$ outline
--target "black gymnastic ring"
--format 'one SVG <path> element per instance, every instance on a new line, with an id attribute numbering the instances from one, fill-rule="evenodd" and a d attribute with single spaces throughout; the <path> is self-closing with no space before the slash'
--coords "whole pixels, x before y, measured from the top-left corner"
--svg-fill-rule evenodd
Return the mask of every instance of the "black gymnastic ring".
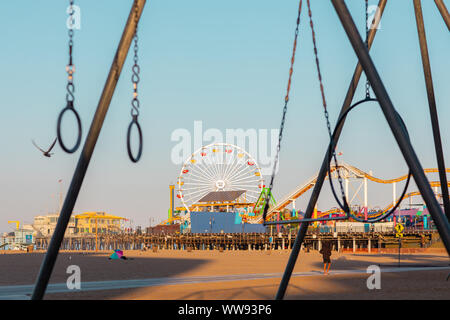
<path id="1" fill-rule="evenodd" d="M 142 132 L 137 116 L 133 116 L 133 118 L 128 127 L 127 136 L 127 149 L 130 160 L 135 163 L 139 161 L 141 157 L 143 148 L 143 137 Z M 139 138 L 139 146 L 138 153 L 136 157 L 134 157 L 132 152 L 131 149 L 131 132 L 133 125 L 137 125 L 136 126 L 138 130 Z"/>
<path id="2" fill-rule="evenodd" d="M 408 173 L 408 177 L 405 186 L 399 199 L 395 205 L 391 210 L 377 218 L 365 220 L 360 218 L 353 214 L 347 202 L 345 196 L 342 204 L 336 193 L 334 186 L 332 182 L 331 173 L 331 168 L 330 164 L 332 160 L 334 147 L 333 142 L 336 135 L 336 130 L 342 123 L 345 119 L 349 112 L 359 105 L 368 102 L 377 102 L 379 103 L 378 99 L 370 98 L 366 98 L 359 101 L 350 106 L 340 117 L 337 123 L 334 131 L 331 138 L 328 150 L 328 155 L 327 168 L 329 181 L 332 192 L 335 199 L 340 208 L 350 217 L 359 222 L 367 222 L 371 223 L 380 221 L 391 215 L 395 212 L 402 201 L 407 191 L 412 174 L 410 169 Z M 408 138 L 409 140 L 409 134 L 405 124 L 403 120 L 399 114 L 395 111 Z"/>
<path id="3" fill-rule="evenodd" d="M 82 134 L 82 129 L 81 120 L 77 112 L 74 108 L 73 103 L 73 101 L 68 101 L 67 105 L 60 113 L 58 117 L 57 124 L 57 136 L 59 143 L 59 144 L 64 151 L 68 153 L 74 153 L 79 147 L 81 142 Z M 61 133 L 61 124 L 64 113 L 68 111 L 72 111 L 76 118 L 78 129 L 78 135 L 76 143 L 73 148 L 70 149 L 66 147 L 66 146 L 63 141 Z"/>

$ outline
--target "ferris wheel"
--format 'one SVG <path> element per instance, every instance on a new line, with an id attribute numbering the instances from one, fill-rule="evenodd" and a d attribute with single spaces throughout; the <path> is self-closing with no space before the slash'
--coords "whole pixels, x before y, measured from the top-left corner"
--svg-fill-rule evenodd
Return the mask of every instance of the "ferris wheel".
<path id="1" fill-rule="evenodd" d="M 182 167 L 177 181 L 178 187 L 177 198 L 179 198 L 189 213 L 190 207 L 196 203 L 209 193 L 216 191 L 245 191 L 245 201 L 251 203 L 256 202 L 264 185 L 264 180 L 259 167 L 251 155 L 240 147 L 231 144 L 223 143 L 215 143 L 203 147 L 194 152 L 185 162 Z"/>

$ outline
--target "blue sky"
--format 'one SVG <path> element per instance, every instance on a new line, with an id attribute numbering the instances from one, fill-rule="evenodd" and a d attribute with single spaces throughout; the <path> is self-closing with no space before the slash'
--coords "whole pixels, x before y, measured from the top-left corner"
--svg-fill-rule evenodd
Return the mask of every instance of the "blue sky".
<path id="1" fill-rule="evenodd" d="M 132 164 L 127 158 L 125 136 L 130 117 L 131 83 L 131 52 L 126 62 L 108 113 L 74 212 L 103 211 L 133 219 L 134 225 L 148 225 L 150 216 L 159 221 L 166 217 L 169 204 L 168 185 L 176 180 L 180 166 L 171 163 L 170 152 L 175 143 L 170 140 L 171 133 L 178 128 L 193 130 L 194 120 L 202 120 L 204 129 L 215 128 L 271 129 L 279 126 L 292 46 L 298 1 L 214 1 L 208 0 L 174 1 L 148 0 L 140 23 L 141 99 L 141 122 L 145 137 L 143 159 L 137 164 Z M 31 138 L 44 147 L 55 138 L 57 113 L 64 107 L 67 56 L 66 1 L 56 0 L 34 1 L 0 1 L 0 26 L 2 41 L 0 83 L 0 143 L 1 147 L 0 188 L 0 231 L 12 230 L 7 220 L 32 221 L 33 216 L 57 209 L 58 180 L 62 179 L 63 192 L 68 188 L 79 154 L 69 155 L 56 146 L 54 158 L 45 158 L 31 145 Z M 435 157 L 412 1 L 389 1 L 372 50 L 372 56 L 394 104 L 408 126 L 412 141 L 424 167 L 435 167 Z M 313 56 L 310 30 L 304 2 L 292 89 L 275 192 L 278 198 L 317 172 L 328 142 Z M 132 1 L 78 0 L 81 11 L 81 30 L 75 31 L 76 105 L 82 119 L 85 138 L 127 17 Z M 380 177 L 389 178 L 405 174 L 406 166 L 379 108 L 374 103 L 355 111 L 346 124 L 339 148 L 344 160 Z M 329 0 L 311 0 L 322 71 L 331 120 L 334 125 L 357 60 Z M 422 1 L 446 162 L 449 167 L 450 95 L 448 74 L 450 70 L 448 31 L 433 1 Z M 348 5 L 360 30 L 364 30 L 364 1 L 348 0 Z M 383 207 L 391 198 L 390 186 L 384 186 L 379 191 L 370 193 L 369 202 Z M 319 209 L 334 205 L 326 191 L 319 201 Z M 364 97 L 363 86 L 359 87 L 357 97 Z M 377 191 L 380 186 L 368 187 Z"/>

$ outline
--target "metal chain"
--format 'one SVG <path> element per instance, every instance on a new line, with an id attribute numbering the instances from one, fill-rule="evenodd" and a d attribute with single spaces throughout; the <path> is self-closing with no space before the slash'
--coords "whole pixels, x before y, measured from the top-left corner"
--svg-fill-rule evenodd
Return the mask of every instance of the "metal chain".
<path id="1" fill-rule="evenodd" d="M 319 60 L 315 34 L 310 3 L 310 0 L 307 0 L 309 19 L 310 17 L 310 25 L 311 29 L 314 52 L 319 81 L 323 107 L 329 135 L 330 139 L 330 143 L 332 143 L 332 136 L 331 125 L 329 119 L 329 115 L 327 110 L 327 106 L 322 79 Z M 345 194 L 344 190 L 343 183 L 338 164 L 335 149 L 334 147 L 333 150 L 329 150 L 333 153 L 333 157 L 340 187 L 344 203 L 344 206 L 348 207 L 348 205 Z M 331 179 L 331 177 L 328 178 Z"/>
<path id="2" fill-rule="evenodd" d="M 132 117 L 137 120 L 139 113 L 140 103 L 138 97 L 138 84 L 140 80 L 139 74 L 140 72 L 140 67 L 138 63 L 138 39 L 139 41 L 138 34 L 138 7 L 136 2 L 135 11 L 135 23 L 136 25 L 134 37 L 134 64 L 132 67 L 132 78 L 131 78 L 133 85 L 133 98 L 131 102 L 132 107 L 131 112 Z"/>
<path id="3" fill-rule="evenodd" d="M 138 55 L 138 39 L 139 41 L 138 34 L 139 12 L 138 1 L 135 0 L 135 22 L 134 45 L 134 63 L 132 67 L 132 75 L 131 80 L 133 84 L 133 98 L 131 102 L 132 107 L 131 112 L 132 119 L 128 127 L 127 134 L 127 149 L 130 160 L 135 163 L 138 162 L 141 157 L 143 148 L 143 139 L 141 127 L 138 121 L 139 112 L 140 104 L 138 97 L 138 84 L 140 80 L 139 74 L 140 70 Z M 138 150 L 137 155 L 133 155 L 131 144 L 131 131 L 134 125 L 137 128 L 139 137 L 139 146 Z"/>
<path id="4" fill-rule="evenodd" d="M 369 29 L 368 25 L 369 21 L 368 12 L 368 0 L 365 0 L 365 17 L 366 17 L 365 21 L 365 25 L 366 35 L 365 44 L 368 50 L 369 50 L 368 37 L 369 39 Z M 370 83 L 368 78 L 366 75 L 366 99 L 370 99 Z"/>
<path id="5" fill-rule="evenodd" d="M 73 20 L 74 10 L 73 6 L 74 4 L 74 0 L 70 0 L 70 27 L 68 32 L 69 38 L 68 46 L 69 48 L 69 62 L 66 67 L 66 71 L 68 75 L 68 82 L 66 87 L 67 91 L 66 98 L 67 106 L 73 107 L 73 105 L 75 98 L 74 96 L 75 88 L 73 81 L 73 75 L 75 72 L 75 67 L 73 64 L 73 40 L 74 32 L 72 27 L 73 25 Z"/>
<path id="6" fill-rule="evenodd" d="M 281 144 L 284 128 L 286 117 L 288 101 L 289 101 L 289 96 L 291 85 L 296 52 L 297 44 L 297 40 L 299 31 L 300 19 L 302 7 L 302 0 L 300 0 L 298 10 L 298 14 L 296 22 L 296 27 L 295 31 L 293 47 L 290 67 L 288 81 L 285 98 L 281 123 L 279 132 L 279 136 L 276 155 L 274 161 L 273 169 L 268 191 L 265 198 L 265 205 L 263 213 L 263 221 L 265 224 L 265 219 L 267 214 L 271 192 L 273 186 L 276 170 L 278 164 Z M 261 190 L 264 188 L 261 186 Z"/>
<path id="7" fill-rule="evenodd" d="M 72 153 L 76 151 L 80 145 L 81 142 L 82 130 L 81 120 L 74 106 L 75 95 L 74 97 L 75 87 L 73 81 L 73 76 L 75 72 L 75 67 L 73 63 L 73 50 L 74 40 L 73 42 L 74 32 L 73 28 L 74 26 L 74 15 L 75 11 L 74 4 L 74 0 L 70 0 L 69 15 L 70 13 L 69 29 L 68 33 L 69 39 L 68 45 L 69 51 L 69 61 L 66 67 L 66 71 L 68 75 L 68 79 L 66 87 L 67 92 L 66 95 L 66 106 L 60 113 L 58 117 L 57 124 L 57 138 L 61 147 L 64 151 L 68 153 Z M 61 132 L 62 126 L 62 121 L 63 115 L 67 112 L 73 113 L 76 119 L 78 130 L 77 140 L 73 148 L 68 148 L 63 141 Z"/>

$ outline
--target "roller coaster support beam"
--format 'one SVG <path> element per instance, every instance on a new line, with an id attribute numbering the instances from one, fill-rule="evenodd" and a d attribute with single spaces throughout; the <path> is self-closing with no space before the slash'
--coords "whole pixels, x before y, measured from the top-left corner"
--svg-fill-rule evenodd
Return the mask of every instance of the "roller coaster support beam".
<path id="1" fill-rule="evenodd" d="M 277 300 L 283 299 L 286 290 L 296 262 L 301 246 L 309 225 L 309 221 L 306 220 L 301 223 L 297 236 L 293 245 L 289 259 L 284 273 L 276 295 Z M 328 165 L 330 158 L 327 147 L 327 151 L 318 174 L 304 217 L 306 219 L 311 219 L 314 208 L 316 204 L 325 179 L 327 175 Z M 351 105 L 358 84 L 363 70 L 361 64 L 358 63 L 355 70 L 341 110 L 340 115 L 344 114 Z M 388 0 L 380 0 L 378 4 L 379 13 L 375 15 L 378 19 L 381 19 Z M 370 50 L 378 28 L 370 28 L 368 39 L 368 46 Z M 345 120 L 344 119 L 339 127 L 335 128 L 334 145 L 336 145 L 339 139 Z"/>
<path id="2" fill-rule="evenodd" d="M 450 31 L 450 16 L 448 11 L 443 1 L 444 0 L 435 0 L 435 3 L 442 16 L 443 19 L 447 26 L 449 31 Z"/>
<path id="3" fill-rule="evenodd" d="M 146 0 L 135 0 L 129 16 L 106 82 L 93 120 L 75 171 L 67 194 L 53 235 L 39 273 L 32 297 L 33 301 L 42 299 L 45 293 L 63 238 L 83 181 L 104 121 L 107 112 L 123 66 L 125 61 L 135 32 L 136 26 L 141 16 Z M 138 9 L 136 19 L 136 4 Z"/>
<path id="4" fill-rule="evenodd" d="M 420 47 L 427 93 L 434 141 L 437 161 L 441 186 L 441 191 L 443 198 L 444 209 L 448 220 L 450 221 L 450 205 L 449 192 L 447 182 L 446 170 L 441 139 L 438 116 L 437 111 L 432 76 L 428 50 L 424 23 L 421 4 L 421 0 L 413 0 Z"/>

